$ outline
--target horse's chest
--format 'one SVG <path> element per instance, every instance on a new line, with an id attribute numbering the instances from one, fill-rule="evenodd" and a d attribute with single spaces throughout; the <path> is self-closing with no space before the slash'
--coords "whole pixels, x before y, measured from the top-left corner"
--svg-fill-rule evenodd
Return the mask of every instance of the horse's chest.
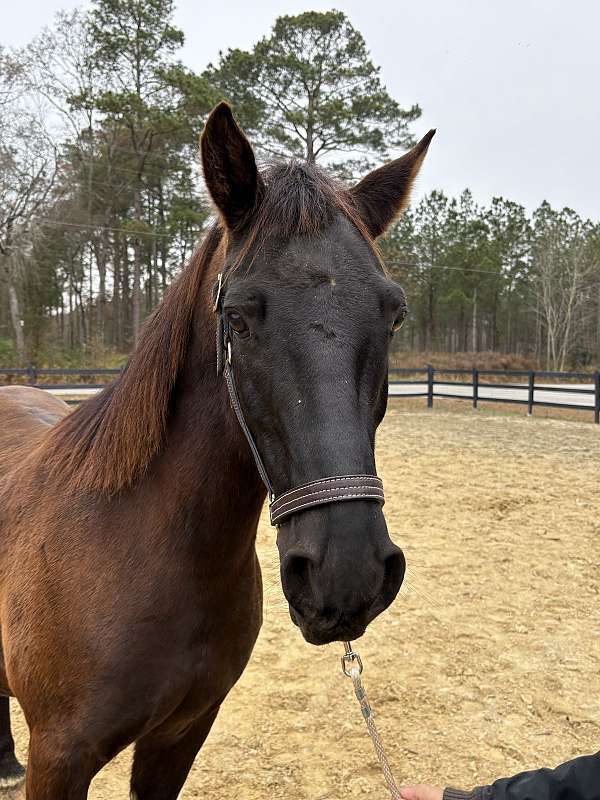
<path id="1" fill-rule="evenodd" d="M 248 598 L 244 608 L 234 616 L 224 611 L 220 616 L 220 624 L 200 625 L 195 641 L 178 653 L 173 653 L 172 668 L 163 674 L 162 690 L 163 696 L 156 705 L 171 708 L 171 712 L 161 725 L 161 731 L 170 730 L 176 733 L 183 731 L 192 721 L 218 707 L 240 677 L 249 661 L 262 622 L 262 613 L 260 596 L 252 599 Z"/>
<path id="2" fill-rule="evenodd" d="M 194 683 L 198 683 L 205 687 L 211 687 L 216 694 L 222 692 L 226 694 L 238 679 L 248 663 L 261 626 L 262 612 L 258 599 L 248 600 L 245 608 L 239 610 L 236 616 L 225 615 L 221 616 L 221 624 L 216 626 L 204 640 L 199 641 L 193 651 L 193 659 L 192 670 Z"/>

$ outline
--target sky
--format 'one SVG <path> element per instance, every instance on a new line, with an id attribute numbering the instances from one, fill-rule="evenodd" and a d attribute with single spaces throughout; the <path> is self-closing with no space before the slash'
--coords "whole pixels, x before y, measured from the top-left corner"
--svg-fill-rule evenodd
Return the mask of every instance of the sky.
<path id="1" fill-rule="evenodd" d="M 389 93 L 405 107 L 418 103 L 424 114 L 411 128 L 417 139 L 433 126 L 438 129 L 414 193 L 416 199 L 436 187 L 453 196 L 469 186 L 478 202 L 485 203 L 498 194 L 523 204 L 530 212 L 545 199 L 558 208 L 568 206 L 593 219 L 600 220 L 600 95 L 598 84 L 600 73 L 600 2 L 596 0 L 451 0 L 428 0 L 416 3 L 397 0 L 262 0 L 257 5 L 244 0 L 203 3 L 199 0 L 177 0 L 176 23 L 187 35 L 181 60 L 198 71 L 229 47 L 247 48 L 268 33 L 276 16 L 310 10 L 342 9 L 362 33 Z M 60 9 L 86 5 L 72 0 L 2 0 L 1 45 L 24 46 Z"/>

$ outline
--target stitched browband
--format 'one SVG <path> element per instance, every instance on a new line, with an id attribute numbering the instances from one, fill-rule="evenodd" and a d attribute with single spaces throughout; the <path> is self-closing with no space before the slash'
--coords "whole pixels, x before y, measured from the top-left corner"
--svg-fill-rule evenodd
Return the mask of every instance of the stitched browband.
<path id="1" fill-rule="evenodd" d="M 372 499 L 384 505 L 383 483 L 379 477 L 370 475 L 357 475 L 333 476 L 313 481 L 291 489 L 276 497 L 265 466 L 250 430 L 245 420 L 237 393 L 231 362 L 231 347 L 227 322 L 222 311 L 222 298 L 223 276 L 221 272 L 213 290 L 214 310 L 217 314 L 216 348 L 217 352 L 217 374 L 224 373 L 230 401 L 239 423 L 251 449 L 258 471 L 268 491 L 270 502 L 270 519 L 272 525 L 278 525 L 285 519 L 297 512 L 313 507 L 329 503 L 359 499 Z"/>

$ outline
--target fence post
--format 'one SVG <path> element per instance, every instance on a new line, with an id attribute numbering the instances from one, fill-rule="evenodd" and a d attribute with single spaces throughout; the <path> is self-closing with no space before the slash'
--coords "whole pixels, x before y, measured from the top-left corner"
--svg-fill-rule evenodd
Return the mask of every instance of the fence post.
<path id="1" fill-rule="evenodd" d="M 478 396 L 479 389 L 479 372 L 477 368 L 473 368 L 472 372 L 473 392 L 473 408 L 477 410 L 479 395 Z"/>
<path id="2" fill-rule="evenodd" d="M 600 370 L 595 373 L 595 399 L 594 420 L 596 424 L 600 424 Z"/>
<path id="3" fill-rule="evenodd" d="M 27 373 L 30 386 L 31 385 L 35 385 L 37 380 L 37 373 L 35 368 L 30 362 L 27 367 Z"/>
<path id="4" fill-rule="evenodd" d="M 532 370 L 529 371 L 528 394 L 528 416 L 533 416 L 534 401 L 535 379 L 535 372 Z"/>
<path id="5" fill-rule="evenodd" d="M 433 408 L 434 388 L 434 369 L 430 363 L 427 367 L 428 393 L 427 394 L 427 408 Z"/>

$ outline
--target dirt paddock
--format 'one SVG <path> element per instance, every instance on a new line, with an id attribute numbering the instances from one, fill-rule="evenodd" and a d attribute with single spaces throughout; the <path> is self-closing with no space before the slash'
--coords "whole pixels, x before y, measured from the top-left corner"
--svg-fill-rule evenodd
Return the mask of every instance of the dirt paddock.
<path id="1" fill-rule="evenodd" d="M 422 409 L 396 401 L 391 408 L 378 439 L 378 467 L 386 485 L 388 522 L 394 538 L 404 548 L 409 565 L 407 580 L 394 606 L 374 623 L 357 646 L 365 662 L 365 682 L 398 780 L 450 781 L 467 787 L 529 767 L 556 764 L 577 754 L 600 750 L 600 431 L 589 423 Z M 197 759 L 181 797 L 220 800 L 340 800 L 348 797 L 382 799 L 387 796 L 348 680 L 340 676 L 341 645 L 318 649 L 305 644 L 289 619 L 279 586 L 274 532 L 264 523 L 258 536 L 266 586 L 265 623 L 250 666 L 224 706 L 207 744 Z M 126 751 L 95 779 L 90 797 L 96 800 L 127 798 L 129 755 Z M 24 757 L 27 736 L 20 715 L 15 723 L 19 752 Z"/>

